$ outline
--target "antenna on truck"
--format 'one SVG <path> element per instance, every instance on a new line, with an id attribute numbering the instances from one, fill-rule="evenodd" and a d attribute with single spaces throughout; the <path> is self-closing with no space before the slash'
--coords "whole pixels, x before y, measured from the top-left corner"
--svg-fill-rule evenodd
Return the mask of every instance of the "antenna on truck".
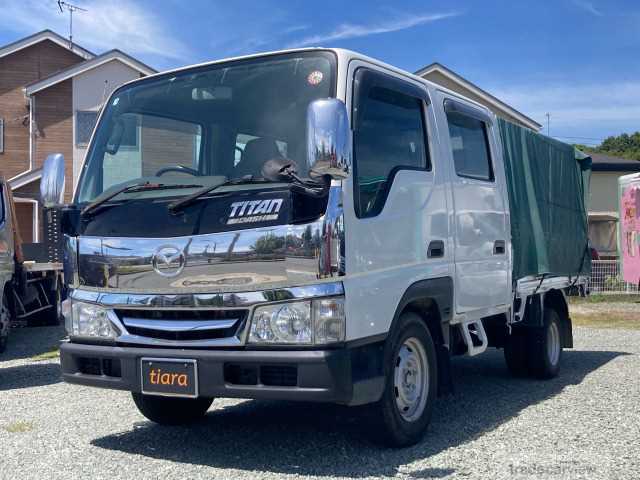
<path id="1" fill-rule="evenodd" d="M 57 3 L 61 13 L 64 13 L 65 8 L 69 13 L 69 48 L 72 49 L 73 47 L 72 33 L 73 23 L 73 12 L 78 11 L 86 12 L 87 10 L 78 6 L 72 4 L 61 0 L 58 0 Z"/>

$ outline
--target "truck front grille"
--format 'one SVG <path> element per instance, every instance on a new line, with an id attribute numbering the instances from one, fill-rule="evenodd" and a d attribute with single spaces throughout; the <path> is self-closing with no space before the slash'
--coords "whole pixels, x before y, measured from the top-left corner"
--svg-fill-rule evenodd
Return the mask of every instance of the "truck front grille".
<path id="1" fill-rule="evenodd" d="M 247 310 L 151 310 L 119 309 L 115 312 L 129 334 L 152 339 L 176 341 L 188 341 L 230 338 L 236 336 L 243 326 L 247 316 Z"/>

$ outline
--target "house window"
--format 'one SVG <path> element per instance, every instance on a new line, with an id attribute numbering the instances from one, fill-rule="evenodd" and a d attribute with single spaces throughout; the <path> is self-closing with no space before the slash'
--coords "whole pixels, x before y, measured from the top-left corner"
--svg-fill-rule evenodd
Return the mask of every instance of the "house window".
<path id="1" fill-rule="evenodd" d="M 76 111 L 76 146 L 86 146 L 89 142 L 92 133 L 97 121 L 98 112 L 94 111 Z"/>
<path id="2" fill-rule="evenodd" d="M 4 151 L 4 121 L 1 117 L 0 119 L 0 153 L 3 153 Z"/>
<path id="3" fill-rule="evenodd" d="M 487 129 L 485 122 L 457 112 L 447 112 L 447 116 L 453 157 L 457 176 L 481 180 L 493 181 L 494 177 L 491 163 Z"/>

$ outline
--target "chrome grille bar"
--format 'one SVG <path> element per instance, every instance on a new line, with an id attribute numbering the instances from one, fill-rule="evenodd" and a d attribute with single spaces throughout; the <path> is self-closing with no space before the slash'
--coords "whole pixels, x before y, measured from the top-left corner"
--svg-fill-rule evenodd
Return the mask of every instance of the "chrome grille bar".
<path id="1" fill-rule="evenodd" d="M 154 330 L 170 332 L 179 332 L 200 331 L 219 330 L 231 328 L 238 322 L 238 319 L 206 320 L 166 320 L 123 317 L 122 321 L 126 327 L 130 327 L 149 330 Z"/>

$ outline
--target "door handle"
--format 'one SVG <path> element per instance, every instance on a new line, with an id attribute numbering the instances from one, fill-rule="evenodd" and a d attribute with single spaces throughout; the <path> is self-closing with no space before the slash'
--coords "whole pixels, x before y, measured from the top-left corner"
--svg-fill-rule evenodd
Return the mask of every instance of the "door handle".
<path id="1" fill-rule="evenodd" d="M 493 254 L 496 255 L 500 255 L 505 254 L 506 247 L 505 246 L 506 244 L 504 240 L 496 240 L 494 243 L 493 250 Z"/>
<path id="2" fill-rule="evenodd" d="M 445 249 L 443 240 L 433 240 L 428 244 L 428 248 L 427 253 L 428 258 L 439 258 L 444 256 Z"/>

